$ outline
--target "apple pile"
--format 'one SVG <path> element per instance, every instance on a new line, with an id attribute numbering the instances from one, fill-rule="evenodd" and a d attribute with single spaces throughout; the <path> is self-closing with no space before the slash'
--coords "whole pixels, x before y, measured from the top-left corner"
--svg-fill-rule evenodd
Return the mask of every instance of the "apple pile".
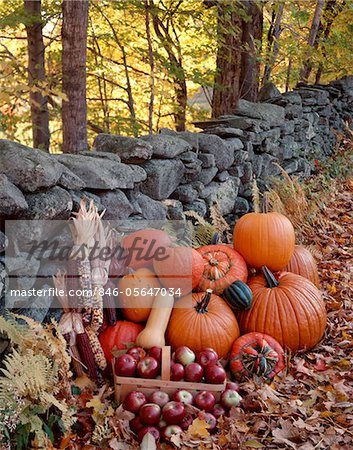
<path id="1" fill-rule="evenodd" d="M 158 347 L 153 347 L 146 352 L 142 347 L 132 347 L 125 353 L 119 356 L 115 360 L 115 365 L 114 367 L 116 375 L 126 377 L 133 377 L 138 376 L 142 378 L 149 379 L 155 378 L 160 374 L 161 366 L 161 359 L 162 349 Z"/>
<path id="2" fill-rule="evenodd" d="M 223 367 L 220 363 L 217 353 L 212 348 L 205 348 L 196 355 L 191 349 L 185 346 L 183 346 L 176 349 L 172 356 L 171 369 L 171 375 L 170 379 L 173 381 L 179 381 L 184 380 L 188 382 L 199 382 L 204 381 L 211 384 L 221 384 L 225 382 L 226 378 L 226 373 Z"/>
<path id="3" fill-rule="evenodd" d="M 156 441 L 160 439 L 169 441 L 173 435 L 179 434 L 190 426 L 196 416 L 204 420 L 208 423 L 210 432 L 215 431 L 217 425 L 217 421 L 220 416 L 226 415 L 231 407 L 238 406 L 242 399 L 238 392 L 239 388 L 238 383 L 228 382 L 225 389 L 221 394 L 219 403 L 216 403 L 216 399 L 213 393 L 209 391 L 202 391 L 198 392 L 194 395 L 187 390 L 179 390 L 175 392 L 170 396 L 166 392 L 159 390 L 154 391 L 148 398 L 143 392 L 137 391 L 130 392 L 126 397 L 124 403 L 124 408 L 129 411 L 136 415 L 130 422 L 130 427 L 137 435 L 140 443 L 146 433 L 151 433 Z M 195 408 L 187 408 L 190 404 Z"/>

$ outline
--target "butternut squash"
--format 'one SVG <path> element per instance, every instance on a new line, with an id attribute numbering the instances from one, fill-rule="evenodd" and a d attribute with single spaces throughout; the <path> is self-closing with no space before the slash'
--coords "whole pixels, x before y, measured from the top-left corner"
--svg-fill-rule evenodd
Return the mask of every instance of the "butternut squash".
<path id="1" fill-rule="evenodd" d="M 136 345 L 140 346 L 146 349 L 149 349 L 154 346 L 161 347 L 165 346 L 165 332 L 167 328 L 174 303 L 174 296 L 168 293 L 164 295 L 160 293 L 155 297 L 150 314 L 145 327 L 136 338 Z"/>

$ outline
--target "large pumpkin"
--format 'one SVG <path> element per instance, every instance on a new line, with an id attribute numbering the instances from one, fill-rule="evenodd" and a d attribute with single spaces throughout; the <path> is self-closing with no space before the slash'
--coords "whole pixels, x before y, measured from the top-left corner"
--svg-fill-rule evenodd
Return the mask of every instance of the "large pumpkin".
<path id="1" fill-rule="evenodd" d="M 189 247 L 173 247 L 166 249 L 165 258 L 155 259 L 154 264 L 154 269 L 159 278 L 161 284 L 167 288 L 174 288 L 174 294 L 178 294 L 176 291 L 180 288 L 180 296 L 183 296 L 189 293 L 198 286 L 203 272 L 203 260 L 200 254 L 196 250 Z"/>
<path id="2" fill-rule="evenodd" d="M 310 281 L 299 275 L 288 272 L 280 272 L 276 278 L 268 269 L 263 267 L 263 275 L 254 276 L 248 283 L 253 293 L 253 302 L 250 310 L 237 313 L 239 324 L 242 334 L 255 331 L 267 334 L 276 339 L 282 346 L 294 351 L 313 348 L 323 336 L 327 319 L 326 309 L 319 290 Z"/>
<path id="3" fill-rule="evenodd" d="M 175 349 L 181 346 L 189 346 L 195 353 L 207 347 L 213 348 L 220 357 L 226 357 L 230 350 L 233 342 L 239 337 L 239 329 L 237 321 L 232 311 L 225 301 L 216 295 L 212 294 L 210 290 L 205 293 L 196 293 L 182 298 L 176 302 L 169 323 L 167 331 L 167 342 Z"/>
<path id="4" fill-rule="evenodd" d="M 122 248 L 128 251 L 128 255 L 126 261 L 126 265 L 134 269 L 137 269 L 143 267 L 152 267 L 154 258 L 160 253 L 162 252 L 171 245 L 171 239 L 169 235 L 162 230 L 154 229 L 144 229 L 132 233 L 123 238 L 121 244 Z"/>
<path id="5" fill-rule="evenodd" d="M 197 289 L 199 291 L 205 291 L 210 288 L 215 294 L 220 294 L 235 281 L 238 280 L 246 282 L 248 275 L 246 263 L 241 255 L 233 249 L 227 245 L 218 244 L 220 245 L 211 245 L 199 247 L 197 250 L 203 258 L 203 273 Z"/>
<path id="6" fill-rule="evenodd" d="M 300 245 L 296 245 L 292 257 L 284 270 L 290 272 L 300 275 L 309 280 L 319 288 L 320 285 L 318 272 L 317 265 L 313 256 L 308 249 Z"/>
<path id="7" fill-rule="evenodd" d="M 130 343 L 135 343 L 136 339 L 139 334 L 143 329 L 142 325 L 127 321 L 119 321 L 113 326 L 108 326 L 99 336 L 99 340 L 101 344 L 103 350 L 108 363 L 111 364 L 112 360 L 112 355 L 111 351 L 115 348 L 118 350 L 122 350 L 127 348 Z"/>
<path id="8" fill-rule="evenodd" d="M 157 278 L 153 272 L 146 268 L 141 268 L 130 274 L 124 276 L 119 283 L 119 301 L 124 317 L 128 320 L 135 322 L 144 322 L 148 319 L 155 296 L 158 292 L 157 289 L 161 287 Z"/>
<path id="9" fill-rule="evenodd" d="M 233 240 L 234 248 L 243 256 L 249 267 L 259 269 L 265 265 L 271 270 L 275 271 L 282 270 L 289 262 L 294 250 L 295 240 L 295 235 L 293 226 L 287 217 L 277 212 L 268 212 L 267 200 L 267 195 L 264 195 L 264 202 L 263 213 L 250 213 L 246 214 L 239 219 L 235 226 Z"/>

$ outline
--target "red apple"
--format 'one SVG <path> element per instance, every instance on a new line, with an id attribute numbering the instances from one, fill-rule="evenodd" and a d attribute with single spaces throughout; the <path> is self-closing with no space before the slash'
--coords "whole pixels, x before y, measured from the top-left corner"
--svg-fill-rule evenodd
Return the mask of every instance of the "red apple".
<path id="1" fill-rule="evenodd" d="M 216 404 L 212 410 L 211 409 L 211 414 L 218 419 L 220 417 L 225 415 L 226 413 L 226 411 L 224 407 L 220 404 Z"/>
<path id="2" fill-rule="evenodd" d="M 217 419 L 210 413 L 207 412 L 200 415 L 200 419 L 201 418 L 206 421 L 207 424 L 209 425 L 208 430 L 210 432 L 214 431 L 217 425 Z"/>
<path id="3" fill-rule="evenodd" d="M 173 424 L 166 426 L 162 431 L 162 437 L 167 441 L 169 441 L 170 440 L 172 436 L 182 433 L 182 429 L 180 426 Z"/>
<path id="4" fill-rule="evenodd" d="M 175 363 L 171 365 L 171 370 L 170 377 L 171 381 L 179 381 L 183 379 L 184 377 L 185 370 L 183 365 L 179 363 Z"/>
<path id="5" fill-rule="evenodd" d="M 145 404 L 147 402 L 146 397 L 142 392 L 136 391 L 131 391 L 126 397 L 124 401 L 124 408 L 128 411 L 132 412 L 136 414 L 139 410 L 141 406 Z"/>
<path id="6" fill-rule="evenodd" d="M 190 382 L 200 382 L 203 376 L 203 370 L 201 366 L 198 363 L 192 362 L 185 367 L 185 372 L 184 377 L 185 381 Z"/>
<path id="7" fill-rule="evenodd" d="M 155 441 L 158 441 L 160 438 L 160 434 L 159 429 L 153 426 L 144 426 L 138 433 L 138 441 L 141 443 L 143 439 L 144 436 L 148 433 L 149 433 L 154 437 Z"/>
<path id="8" fill-rule="evenodd" d="M 185 414 L 185 410 L 184 406 L 181 402 L 171 401 L 164 406 L 162 410 L 163 417 L 165 421 L 169 424 L 176 424 L 178 423 L 184 418 Z"/>
<path id="9" fill-rule="evenodd" d="M 149 379 L 156 378 L 159 372 L 159 365 L 156 359 L 152 357 L 148 356 L 139 361 L 137 365 L 137 371 L 139 375 L 143 378 Z"/>
<path id="10" fill-rule="evenodd" d="M 221 393 L 221 402 L 224 407 L 229 409 L 233 406 L 237 407 L 242 399 L 242 398 L 239 394 L 239 393 L 234 390 L 230 389 L 227 389 Z"/>
<path id="11" fill-rule="evenodd" d="M 207 383 L 216 384 L 223 384 L 226 378 L 226 373 L 223 367 L 216 365 L 206 366 L 204 373 L 205 373 L 205 378 Z"/>
<path id="12" fill-rule="evenodd" d="M 141 347 L 133 347 L 129 349 L 128 350 L 126 353 L 134 357 L 134 358 L 137 362 L 144 358 L 146 355 L 146 354 L 145 350 Z"/>
<path id="13" fill-rule="evenodd" d="M 135 375 L 137 363 L 133 356 L 126 354 L 124 354 L 115 359 L 115 371 L 116 375 L 120 376 L 131 377 Z"/>
<path id="14" fill-rule="evenodd" d="M 185 390 L 177 390 L 172 396 L 172 400 L 183 403 L 184 404 L 190 404 L 190 406 L 193 402 L 193 396 L 189 391 Z"/>
<path id="15" fill-rule="evenodd" d="M 186 346 L 183 346 L 176 349 L 174 358 L 176 362 L 180 363 L 185 366 L 195 361 L 195 354 L 191 349 Z"/>
<path id="16" fill-rule="evenodd" d="M 133 432 L 138 433 L 144 426 L 144 425 L 141 421 L 141 420 L 139 416 L 135 416 L 134 418 L 130 420 L 129 425 L 130 423 L 130 427 Z"/>
<path id="17" fill-rule="evenodd" d="M 204 369 L 209 366 L 212 366 L 216 364 L 218 360 L 218 355 L 213 349 L 207 348 L 198 353 L 196 360 Z"/>
<path id="18" fill-rule="evenodd" d="M 165 392 L 163 391 L 157 390 L 150 395 L 149 399 L 148 399 L 150 403 L 154 403 L 158 405 L 162 408 L 164 405 L 170 401 L 169 395 Z"/>
<path id="19" fill-rule="evenodd" d="M 216 401 L 215 397 L 211 392 L 207 391 L 202 391 L 198 393 L 197 393 L 194 399 L 195 405 L 200 409 L 201 409 L 205 411 L 209 411 L 213 409 L 215 405 Z"/>
<path id="20" fill-rule="evenodd" d="M 160 347 L 153 346 L 155 347 L 151 347 L 148 351 L 148 356 L 150 356 L 156 359 L 159 364 L 161 364 L 162 350 Z"/>
<path id="21" fill-rule="evenodd" d="M 140 408 L 139 415 L 142 422 L 146 425 L 153 425 L 158 423 L 160 419 L 161 415 L 161 409 L 159 405 L 152 403 L 146 403 Z"/>
<path id="22" fill-rule="evenodd" d="M 175 361 L 175 352 L 172 352 L 171 359 L 174 363 Z"/>
<path id="23" fill-rule="evenodd" d="M 183 430 L 187 430 L 191 424 L 192 424 L 194 419 L 193 418 L 191 414 L 187 414 L 179 423 L 179 425 Z"/>
<path id="24" fill-rule="evenodd" d="M 235 391 L 238 392 L 239 392 L 240 388 L 239 384 L 236 382 L 228 381 L 226 384 L 226 389 L 230 389 Z"/>

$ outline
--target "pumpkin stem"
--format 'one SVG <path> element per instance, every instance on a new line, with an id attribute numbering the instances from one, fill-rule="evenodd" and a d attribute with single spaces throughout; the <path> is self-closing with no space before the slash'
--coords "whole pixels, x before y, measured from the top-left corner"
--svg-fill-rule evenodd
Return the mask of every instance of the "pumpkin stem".
<path id="1" fill-rule="evenodd" d="M 211 298 L 212 291 L 211 289 L 207 289 L 206 293 L 203 299 L 199 302 L 197 304 L 195 307 L 196 311 L 199 313 L 207 313 L 208 311 L 208 309 L 207 308 Z"/>
<path id="2" fill-rule="evenodd" d="M 262 212 L 266 214 L 269 212 L 269 202 L 270 204 L 269 191 L 268 193 L 267 191 L 263 193 L 262 204 Z"/>
<path id="3" fill-rule="evenodd" d="M 265 278 L 267 283 L 267 287 L 272 288 L 279 286 L 279 282 L 278 282 L 273 274 L 266 266 L 262 266 L 261 270 Z"/>

